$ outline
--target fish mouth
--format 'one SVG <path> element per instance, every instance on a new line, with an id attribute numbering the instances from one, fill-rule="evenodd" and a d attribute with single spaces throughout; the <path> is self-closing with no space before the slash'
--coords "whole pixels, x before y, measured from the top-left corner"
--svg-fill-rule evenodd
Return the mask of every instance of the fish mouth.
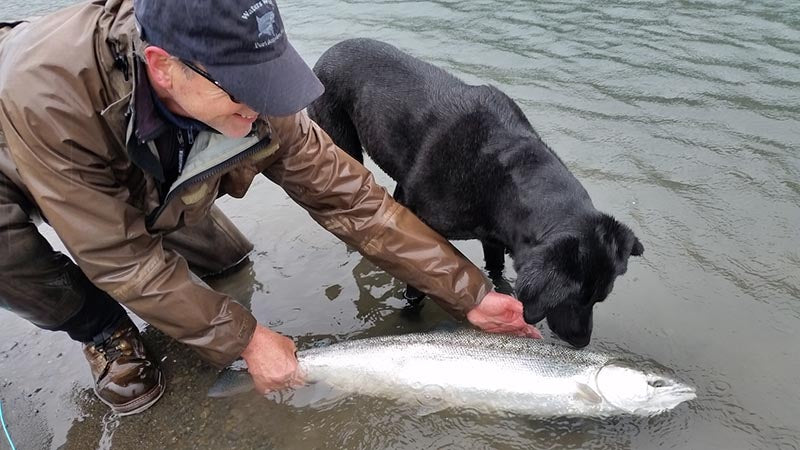
<path id="1" fill-rule="evenodd" d="M 697 396 L 695 388 L 685 385 L 681 384 L 677 384 L 677 385 L 666 388 L 664 392 L 659 392 L 659 395 L 668 398 L 672 399 L 676 405 L 686 401 L 695 400 Z"/>
<path id="2" fill-rule="evenodd" d="M 684 385 L 671 386 L 673 387 L 664 388 L 663 392 L 659 391 L 651 401 L 649 405 L 634 409 L 633 413 L 640 415 L 654 415 L 668 411 L 673 409 L 682 403 L 696 399 L 697 396 L 694 388 Z"/>

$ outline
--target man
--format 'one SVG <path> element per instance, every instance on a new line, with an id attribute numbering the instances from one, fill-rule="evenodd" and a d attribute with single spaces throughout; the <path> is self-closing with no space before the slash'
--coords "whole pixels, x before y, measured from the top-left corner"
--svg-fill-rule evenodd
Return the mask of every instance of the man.
<path id="1" fill-rule="evenodd" d="M 270 0 L 98 0 L 73 6 L 32 22 L 0 27 L 0 131 L 0 226 L 0 304 L 44 329 L 64 331 L 84 345 L 98 397 L 119 414 L 132 414 L 148 408 L 160 398 L 165 384 L 161 371 L 142 346 L 138 332 L 119 302 L 160 330 L 195 349 L 206 361 L 221 368 L 242 356 L 260 392 L 299 384 L 294 342 L 260 325 L 246 309 L 225 295 L 212 290 L 197 277 L 227 270 L 245 258 L 253 247 L 212 204 L 223 193 L 241 198 L 258 172 L 277 183 L 323 226 L 394 275 L 422 289 L 446 309 L 485 330 L 538 336 L 538 330 L 523 322 L 520 302 L 491 291 L 483 274 L 444 240 L 391 198 L 363 167 L 341 152 L 303 111 L 324 89 L 287 40 L 277 5 Z M 54 228 L 76 263 L 55 252 L 37 231 L 32 218 L 39 214 Z"/>

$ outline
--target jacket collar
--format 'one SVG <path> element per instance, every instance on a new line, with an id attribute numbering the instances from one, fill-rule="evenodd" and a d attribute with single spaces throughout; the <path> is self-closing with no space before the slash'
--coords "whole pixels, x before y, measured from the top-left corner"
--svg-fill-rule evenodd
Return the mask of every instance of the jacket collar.
<path id="1" fill-rule="evenodd" d="M 133 5 L 132 0 L 106 0 L 105 12 L 98 21 L 101 32 L 101 42 L 107 42 L 114 70 L 109 76 L 107 87 L 109 96 L 116 99 L 101 113 L 111 128 L 123 144 L 132 163 L 151 176 L 162 183 L 166 180 L 155 146 L 151 141 L 139 139 L 136 132 L 137 112 L 137 97 L 149 92 L 143 89 L 137 89 L 137 84 L 140 79 L 135 49 L 143 44 L 134 24 Z M 153 116 L 152 111 L 143 111 L 144 116 Z"/>
<path id="2" fill-rule="evenodd" d="M 147 76 L 139 72 L 140 66 L 134 62 L 133 79 L 134 88 L 130 98 L 130 102 L 126 116 L 128 120 L 126 138 L 126 147 L 130 160 L 146 173 L 163 183 L 166 179 L 153 139 L 166 130 L 166 123 L 157 119 L 157 114 L 151 100 L 148 105 L 147 99 L 152 96 L 148 85 L 145 89 L 138 89 L 140 79 Z M 141 128 L 139 128 L 140 122 L 139 113 L 145 117 L 141 119 Z M 147 132 L 150 136 L 142 134 Z M 141 100 L 142 106 L 138 106 Z"/>
<path id="3" fill-rule="evenodd" d="M 155 139 L 168 129 L 169 125 L 160 115 L 156 103 L 158 100 L 152 91 L 145 72 L 146 68 L 143 63 L 136 58 L 136 73 L 131 107 L 134 112 L 133 117 L 135 121 L 134 128 L 134 134 L 139 142 L 142 143 Z"/>
<path id="4" fill-rule="evenodd" d="M 136 119 L 135 130 L 136 137 L 142 142 L 153 140 L 160 136 L 166 130 L 175 127 L 194 132 L 205 130 L 212 131 L 206 124 L 194 119 L 180 116 L 172 113 L 158 97 L 152 87 L 146 73 L 146 67 L 140 59 L 136 57 L 137 73 L 134 90 L 135 94 L 133 98 Z"/>

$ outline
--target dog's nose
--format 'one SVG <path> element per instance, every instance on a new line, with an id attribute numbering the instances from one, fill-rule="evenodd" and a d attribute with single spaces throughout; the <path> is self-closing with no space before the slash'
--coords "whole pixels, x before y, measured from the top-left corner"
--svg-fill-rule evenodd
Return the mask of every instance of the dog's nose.
<path id="1" fill-rule="evenodd" d="M 556 332 L 555 334 L 560 338 L 572 346 L 578 349 L 584 348 L 589 344 L 591 339 L 591 335 L 573 335 L 575 334 L 567 335 L 562 335 Z"/>
<path id="2" fill-rule="evenodd" d="M 587 337 L 584 338 L 572 339 L 567 340 L 568 343 L 574 347 L 579 349 L 582 348 L 586 347 L 590 342 L 591 338 L 587 336 Z"/>
<path id="3" fill-rule="evenodd" d="M 525 322 L 532 325 L 536 324 L 545 318 L 546 311 L 530 306 L 526 305 L 523 312 L 523 317 Z"/>

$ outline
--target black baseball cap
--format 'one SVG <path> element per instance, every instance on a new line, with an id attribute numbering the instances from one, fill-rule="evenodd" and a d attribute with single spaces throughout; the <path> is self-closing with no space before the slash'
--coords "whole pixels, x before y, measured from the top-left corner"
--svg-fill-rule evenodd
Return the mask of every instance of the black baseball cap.
<path id="1" fill-rule="evenodd" d="M 206 72 L 234 97 L 264 115 L 285 116 L 299 112 L 322 94 L 324 90 L 322 84 L 288 41 L 275 0 L 134 0 L 134 12 L 141 38 L 181 59 L 202 65 Z"/>

